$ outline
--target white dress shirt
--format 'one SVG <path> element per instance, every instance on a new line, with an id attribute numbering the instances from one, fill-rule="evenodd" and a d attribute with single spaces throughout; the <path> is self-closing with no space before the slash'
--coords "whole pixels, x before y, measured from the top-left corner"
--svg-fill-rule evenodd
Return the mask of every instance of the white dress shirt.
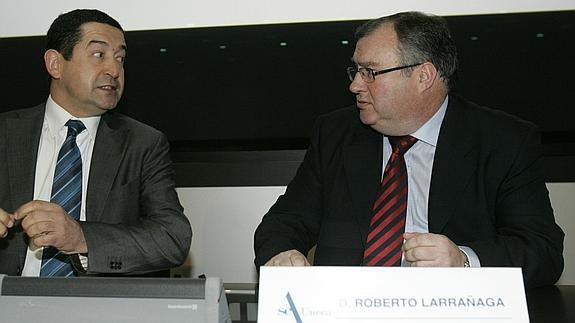
<path id="1" fill-rule="evenodd" d="M 434 156 L 442 122 L 446 112 L 448 103 L 448 96 L 446 98 L 432 118 L 411 135 L 419 140 L 404 154 L 408 177 L 408 197 L 406 217 L 405 232 L 416 232 L 425 233 L 429 232 L 428 227 L 428 202 Z M 458 246 L 467 255 L 471 267 L 480 267 L 480 262 L 476 253 L 470 248 L 466 246 Z M 383 144 L 383 157 L 382 178 L 383 172 L 392 152 L 392 148 L 387 137 L 384 137 Z M 402 258 L 402 266 L 410 266 L 410 263 Z"/>
<path id="2" fill-rule="evenodd" d="M 82 162 L 82 198 L 80 214 L 80 221 L 85 221 L 86 217 L 85 205 L 90 166 L 94 143 L 98 127 L 100 120 L 100 116 L 85 118 L 78 118 L 74 117 L 52 100 L 51 95 L 47 100 L 44 119 L 40 139 L 36 164 L 34 188 L 34 200 L 50 201 L 53 179 L 59 151 L 67 135 L 67 126 L 64 125 L 68 120 L 73 119 L 82 121 L 86 129 L 77 136 L 76 142 L 80 151 Z M 43 249 L 32 245 L 32 241 L 30 241 L 22 274 L 22 276 L 39 276 L 42 259 L 42 253 Z M 82 256 L 80 258 L 83 267 L 87 268 L 87 258 Z"/>

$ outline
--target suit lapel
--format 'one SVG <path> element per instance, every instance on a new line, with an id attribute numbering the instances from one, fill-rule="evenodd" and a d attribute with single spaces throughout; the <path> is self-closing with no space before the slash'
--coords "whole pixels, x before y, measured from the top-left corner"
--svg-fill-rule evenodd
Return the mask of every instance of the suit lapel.
<path id="1" fill-rule="evenodd" d="M 7 142 L 7 161 L 10 180 L 10 186 L 12 202 L 13 207 L 16 208 L 25 203 L 32 200 L 34 196 L 34 182 L 37 154 L 44 116 L 45 104 L 32 109 L 30 115 L 21 115 L 21 118 L 7 119 L 7 134 L 6 138 Z"/>
<path id="2" fill-rule="evenodd" d="M 362 126 L 359 128 L 357 142 L 343 148 L 344 168 L 351 197 L 363 242 L 366 242 L 369 227 L 369 223 L 372 216 L 372 207 L 380 180 L 381 176 L 382 142 L 382 135 Z"/>
<path id="3" fill-rule="evenodd" d="M 103 210 L 115 179 L 121 162 L 124 157 L 126 147 L 125 146 L 128 131 L 125 127 L 121 127 L 121 120 L 117 118 L 111 113 L 107 113 L 101 117 L 94 145 L 90 170 L 86 201 L 86 221 L 97 221 L 101 220 Z"/>
<path id="4" fill-rule="evenodd" d="M 6 134 L 4 138 L 7 144 L 7 155 L 5 159 L 7 165 L 10 191 L 11 205 L 14 209 L 8 211 L 12 212 L 23 204 L 31 201 L 34 197 L 35 173 L 39 143 L 44 117 L 45 103 L 34 108 L 20 111 L 20 115 L 16 118 L 6 119 Z M 21 269 L 24 264 L 28 242 L 27 235 L 22 233 L 22 229 L 19 225 L 16 229 L 18 233 L 18 241 L 14 241 L 18 244 L 19 265 Z"/>
<path id="5" fill-rule="evenodd" d="M 453 214 L 455 205 L 454 200 L 460 196 L 468 183 L 471 176 L 476 169 L 476 163 L 478 151 L 476 140 L 472 134 L 472 123 L 467 120 L 464 113 L 462 103 L 454 96 L 450 96 L 448 108 L 442 124 L 435 154 L 430 187 L 428 212 L 429 232 L 440 233 Z"/>

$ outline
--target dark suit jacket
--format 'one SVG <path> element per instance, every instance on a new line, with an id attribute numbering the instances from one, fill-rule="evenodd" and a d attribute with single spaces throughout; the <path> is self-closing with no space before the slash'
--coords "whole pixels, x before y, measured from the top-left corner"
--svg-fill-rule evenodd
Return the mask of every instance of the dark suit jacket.
<path id="1" fill-rule="evenodd" d="M 136 274 L 167 269 L 182 264 L 187 256 L 191 242 L 191 228 L 176 194 L 169 154 L 169 145 L 164 135 L 157 130 L 117 113 L 110 112 L 102 115 L 94 145 L 86 199 L 86 222 L 80 222 L 88 247 L 89 274 Z M 12 213 L 21 205 L 33 199 L 36 159 L 44 116 L 45 104 L 33 108 L 6 112 L 0 115 L 0 208 Z M 20 226 L 14 226 L 6 238 L 0 240 L 0 274 L 19 275 L 23 267 L 28 241 Z"/>
<path id="2" fill-rule="evenodd" d="M 559 278 L 563 268 L 563 232 L 555 223 L 542 171 L 539 133 L 535 126 L 504 113 L 480 107 L 450 94 L 448 107 L 441 127 L 434 160 L 429 197 L 428 214 L 429 232 L 445 235 L 458 245 L 471 247 L 477 254 L 483 266 L 522 266 L 525 281 L 528 286 L 552 284 Z M 382 162 L 382 135 L 361 123 L 355 106 L 320 117 L 316 124 L 306 156 L 296 175 L 285 191 L 264 217 L 255 234 L 256 266 L 260 266 L 279 252 L 295 248 L 305 254 L 316 244 L 315 265 L 357 265 L 361 264 L 374 199 L 380 181 Z"/>

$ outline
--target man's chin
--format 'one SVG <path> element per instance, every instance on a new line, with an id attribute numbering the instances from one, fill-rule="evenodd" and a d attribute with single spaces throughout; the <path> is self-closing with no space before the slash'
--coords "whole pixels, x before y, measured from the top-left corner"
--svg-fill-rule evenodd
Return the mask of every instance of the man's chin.
<path id="1" fill-rule="evenodd" d="M 360 121 L 364 124 L 368 126 L 371 126 L 375 124 L 377 120 L 376 119 L 374 115 L 368 111 L 360 109 L 359 111 L 359 115 Z"/>
<path id="2" fill-rule="evenodd" d="M 95 116 L 101 115 L 116 108 L 117 104 L 107 103 L 109 104 L 101 104 L 97 106 L 97 109 L 95 109 L 92 111 L 92 115 Z"/>
<path id="3" fill-rule="evenodd" d="M 105 110 L 111 110 L 115 108 L 119 102 L 120 101 L 115 99 L 113 100 L 105 100 L 101 102 L 100 101 L 99 107 L 100 109 Z"/>

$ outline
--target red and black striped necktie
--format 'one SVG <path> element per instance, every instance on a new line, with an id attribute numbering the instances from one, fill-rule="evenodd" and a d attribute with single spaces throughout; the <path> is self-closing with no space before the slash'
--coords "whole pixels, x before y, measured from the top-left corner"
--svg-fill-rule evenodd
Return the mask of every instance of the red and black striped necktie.
<path id="1" fill-rule="evenodd" d="M 370 227 L 367 239 L 363 265 L 368 266 L 399 266 L 401 263 L 403 235 L 405 228 L 405 224 L 407 205 L 408 184 L 407 179 L 407 171 L 404 158 L 404 153 L 416 143 L 417 139 L 411 136 L 402 136 L 400 137 L 388 137 L 392 147 L 392 153 L 386 166 L 381 184 L 378 191 L 377 198 L 373 207 L 373 216 L 370 222 Z"/>

